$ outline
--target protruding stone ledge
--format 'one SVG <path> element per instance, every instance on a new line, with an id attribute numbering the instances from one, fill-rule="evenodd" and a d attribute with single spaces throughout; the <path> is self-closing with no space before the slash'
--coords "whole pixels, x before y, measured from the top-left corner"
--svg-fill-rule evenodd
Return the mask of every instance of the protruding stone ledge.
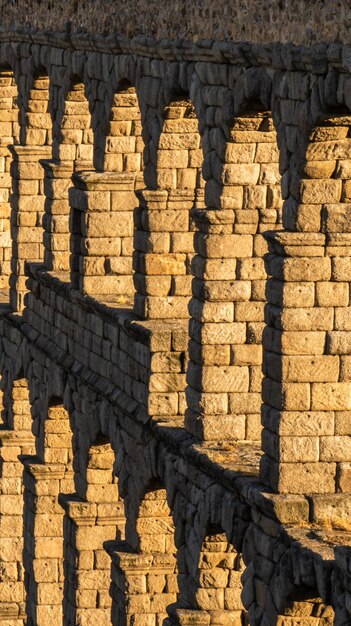
<path id="1" fill-rule="evenodd" d="M 74 521 L 79 526 L 90 526 L 95 524 L 97 512 L 97 504 L 87 502 L 78 497 L 73 495 L 59 494 L 59 502 L 68 517 Z"/>
<path id="2" fill-rule="evenodd" d="M 40 159 L 39 161 L 45 171 L 47 177 L 54 179 L 66 179 L 72 176 L 72 161 L 64 161 L 45 159 Z"/>
<path id="3" fill-rule="evenodd" d="M 0 447 L 25 447 L 33 445 L 34 438 L 31 432 L 24 431 L 4 430 L 0 429 Z"/>
<path id="4" fill-rule="evenodd" d="M 133 572 L 133 574 L 138 574 L 149 573 L 152 567 L 152 573 L 174 573 L 174 555 L 160 554 L 135 553 L 128 543 L 120 541 L 108 541 L 104 543 L 104 549 L 110 556 L 113 564 L 124 571 Z"/>
<path id="5" fill-rule="evenodd" d="M 68 494 L 59 494 L 59 502 L 68 517 L 75 522 L 77 526 L 89 526 L 94 525 L 101 526 L 113 524 L 117 524 L 124 521 L 124 505 L 123 501 L 112 503 L 98 503 L 88 502 L 75 495 Z"/>
<path id="6" fill-rule="evenodd" d="M 26 470 L 35 480 L 40 481 L 59 480 L 64 478 L 66 471 L 65 465 L 61 464 L 55 464 L 43 463 L 38 457 L 32 456 L 21 456 L 20 459 L 24 466 Z"/>
<path id="7" fill-rule="evenodd" d="M 98 172 L 94 170 L 83 170 L 74 172 L 72 179 L 77 189 L 84 190 L 89 190 L 104 191 L 107 187 L 109 191 L 129 191 L 131 187 L 134 187 L 135 175 L 134 173 L 122 172 Z"/>
<path id="8" fill-rule="evenodd" d="M 33 145 L 13 145 L 9 148 L 12 154 L 15 161 L 26 161 L 24 162 L 32 161 L 37 161 L 41 157 L 45 159 L 45 157 L 50 157 L 51 151 L 51 146 Z"/>
<path id="9" fill-rule="evenodd" d="M 321 233 L 299 232 L 277 231 L 268 231 L 262 234 L 270 246 L 270 251 L 280 255 L 288 256 L 309 257 L 315 257 L 324 256 L 325 252 L 326 235 Z"/>
<path id="10" fill-rule="evenodd" d="M 1 42 L 15 42 L 32 43 L 65 49 L 91 51 L 112 54 L 136 54 L 148 58 L 157 58 L 169 61 L 192 61 L 212 63 L 225 62 L 233 65 L 242 64 L 246 67 L 251 65 L 263 67 L 267 66 L 279 69 L 310 71 L 320 75 L 326 73 L 328 64 L 332 67 L 346 71 L 349 67 L 349 56 L 347 52 L 348 47 L 340 43 L 320 43 L 309 46 L 300 46 L 289 43 L 280 43 L 262 44 L 232 41 L 222 41 L 207 39 L 196 41 L 165 38 L 160 39 L 142 34 L 129 38 L 124 35 L 114 34 L 101 36 L 85 32 L 64 32 L 48 30 L 42 31 L 36 29 L 26 28 L 10 31 L 4 27 L 0 35 Z"/>
<path id="11" fill-rule="evenodd" d="M 333 528 L 347 531 L 351 531 L 351 494 L 343 493 L 338 493 L 334 494 L 322 494 L 307 496 L 310 504 L 310 519 L 311 523 L 324 527 L 330 526 Z"/>
<path id="12" fill-rule="evenodd" d="M 210 615 L 207 611 L 195 609 L 189 609 L 173 607 L 169 607 L 167 611 L 172 621 L 172 624 L 179 626 L 209 626 L 211 621 Z"/>
<path id="13" fill-rule="evenodd" d="M 192 208 L 190 215 L 194 220 L 196 224 L 216 225 L 229 224 L 233 224 L 235 220 L 235 211 L 230 209 L 212 209 Z"/>
<path id="14" fill-rule="evenodd" d="M 8 623 L 12 623 L 12 620 L 18 620 L 20 617 L 20 609 L 18 604 L 14 603 L 5 603 L 1 602 L 0 607 L 0 623 L 4 621 L 8 624 Z"/>

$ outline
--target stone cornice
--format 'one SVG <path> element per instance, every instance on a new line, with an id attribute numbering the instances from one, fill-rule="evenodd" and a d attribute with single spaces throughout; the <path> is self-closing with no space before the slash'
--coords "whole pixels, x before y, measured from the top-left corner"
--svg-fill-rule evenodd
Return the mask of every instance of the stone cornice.
<path id="1" fill-rule="evenodd" d="M 140 35 L 130 39 L 122 35 L 116 34 L 104 36 L 81 32 L 77 33 L 44 31 L 26 29 L 11 31 L 0 29 L 0 43 L 30 43 L 73 50 L 114 54 L 128 54 L 170 61 L 176 61 L 225 63 L 247 67 L 268 67 L 278 70 L 303 71 L 310 71 L 315 74 L 325 74 L 331 68 L 348 73 L 351 68 L 351 45 L 338 43 L 322 43 L 309 46 L 296 46 L 292 44 L 261 44 L 231 41 L 202 40 L 195 43 L 185 40 L 158 39 Z"/>

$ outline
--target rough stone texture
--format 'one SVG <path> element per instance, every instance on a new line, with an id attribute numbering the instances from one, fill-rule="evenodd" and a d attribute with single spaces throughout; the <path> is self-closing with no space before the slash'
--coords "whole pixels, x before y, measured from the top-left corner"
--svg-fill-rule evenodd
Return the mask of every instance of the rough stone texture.
<path id="1" fill-rule="evenodd" d="M 0 321 L 1 422 L 0 439 L 0 620 L 5 626 L 192 626 L 343 626 L 351 622 L 350 546 L 351 500 L 351 324 L 349 283 L 351 279 L 350 172 L 350 70 L 348 47 L 336 44 L 305 47 L 245 45 L 214 41 L 190 44 L 72 34 L 5 32 L 0 37 L 0 129 L 4 176 L 0 177 L 3 246 Z M 69 4 L 60 9 L 60 19 L 51 8 L 45 19 L 65 20 Z M 88 5 L 78 5 L 80 10 L 94 23 Z"/>
<path id="2" fill-rule="evenodd" d="M 153 36 L 159 39 L 172 38 L 194 40 L 207 39 L 247 41 L 263 43 L 272 42 L 291 42 L 304 45 L 322 41 L 350 42 L 349 30 L 351 17 L 350 10 L 345 1 L 323 0 L 316 2 L 306 2 L 302 0 L 236 0 L 230 3 L 220 0 L 196 0 L 190 3 L 186 0 L 174 0 L 171 12 L 167 5 L 156 0 L 147 1 L 115 2 L 112 6 L 110 0 L 104 0 L 98 5 L 92 0 L 66 0 L 60 5 L 47 0 L 12 0 L 8 2 L 0 1 L 0 9 L 2 16 L 2 28 L 26 26 L 64 30 L 67 24 L 75 31 L 81 30 L 106 34 L 119 32 L 129 37 L 137 35 Z"/>

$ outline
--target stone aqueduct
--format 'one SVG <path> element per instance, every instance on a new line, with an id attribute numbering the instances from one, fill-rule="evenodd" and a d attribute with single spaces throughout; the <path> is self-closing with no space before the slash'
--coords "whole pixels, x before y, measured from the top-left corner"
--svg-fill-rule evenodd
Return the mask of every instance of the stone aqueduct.
<path id="1" fill-rule="evenodd" d="M 2 399 L 0 509 L 0 623 L 4 626 L 87 626 L 91 624 L 121 626 L 345 626 L 351 623 L 351 336 L 350 282 L 351 278 L 351 65 L 349 47 L 337 44 L 302 47 L 205 41 L 192 44 L 174 40 L 156 45 L 146 38 L 23 32 L 2 33 L 0 40 L 0 73 L 1 379 Z"/>

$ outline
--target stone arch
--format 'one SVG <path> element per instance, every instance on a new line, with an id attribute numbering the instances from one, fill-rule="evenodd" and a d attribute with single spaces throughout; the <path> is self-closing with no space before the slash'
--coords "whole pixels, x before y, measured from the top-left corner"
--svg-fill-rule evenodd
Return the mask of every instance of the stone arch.
<path id="1" fill-rule="evenodd" d="M 61 196 L 64 201 L 62 207 L 61 220 L 64 224 L 61 238 L 63 247 L 61 251 L 64 258 L 64 265 L 69 267 L 71 276 L 71 284 L 78 289 L 79 283 L 79 261 L 84 228 L 82 208 L 77 208 L 74 202 L 68 202 L 68 198 L 72 196 L 73 189 L 71 177 L 76 170 L 91 170 L 93 165 L 94 139 L 90 107 L 84 84 L 78 76 L 73 76 L 70 80 L 69 85 L 64 91 L 55 129 L 53 148 L 53 159 L 58 159 L 61 165 L 61 185 L 56 182 L 56 187 L 61 186 Z M 67 256 L 69 256 L 69 260 L 67 264 Z M 56 188 L 56 197 L 58 196 Z"/>
<path id="2" fill-rule="evenodd" d="M 270 617 L 265 623 L 270 626 L 277 626 L 281 624 L 288 626 L 296 626 L 296 624 L 304 624 L 304 626 L 314 626 L 316 623 L 319 626 L 333 626 L 335 614 L 333 608 L 329 605 L 324 603 L 316 589 L 303 585 L 295 587 L 294 591 L 286 600 L 285 610 L 278 615 Z"/>
<path id="3" fill-rule="evenodd" d="M 118 80 L 118 84 L 111 97 L 104 141 L 105 145 L 101 152 L 101 156 L 98 160 L 103 162 L 100 169 L 97 162 L 97 168 L 107 172 L 127 172 L 135 174 L 135 185 L 137 189 L 143 186 L 143 157 L 144 145 L 142 137 L 142 132 L 141 115 L 136 88 L 127 78 Z"/>
<path id="4" fill-rule="evenodd" d="M 202 543 L 195 576 L 193 580 L 195 605 L 198 610 L 206 611 L 210 619 L 209 624 L 238 623 L 245 623 L 246 613 L 241 599 L 242 587 L 241 579 L 244 568 L 242 557 L 228 541 L 223 529 L 218 525 L 209 524 Z"/>
<path id="5" fill-rule="evenodd" d="M 63 85 L 60 96 L 60 104 L 58 110 L 54 129 L 53 142 L 53 158 L 70 162 L 72 171 L 80 169 L 91 169 L 93 160 L 93 136 L 90 105 L 87 97 L 85 85 L 80 76 L 74 75 Z"/>
<path id="6" fill-rule="evenodd" d="M 21 141 L 22 145 L 35 146 L 51 146 L 52 142 L 52 119 L 50 111 L 50 80 L 46 70 L 38 68 L 34 74 L 30 77 L 30 83 L 28 86 L 28 94 L 21 109 Z"/>
<path id="7" fill-rule="evenodd" d="M 206 179 L 205 197 L 208 208 L 204 211 L 193 211 L 198 231 L 195 236 L 196 255 L 193 262 L 194 280 L 192 286 L 193 295 L 189 307 L 191 315 L 189 352 L 191 363 L 188 372 L 188 408 L 186 420 L 187 428 L 197 437 L 207 439 L 220 439 L 247 440 L 259 443 L 261 434 L 262 336 L 264 325 L 267 275 L 264 258 L 268 246 L 263 233 L 281 228 L 282 201 L 281 196 L 277 136 L 271 112 L 264 107 L 261 101 L 243 101 L 241 110 L 229 122 L 223 120 L 221 127 L 215 125 L 209 129 L 206 143 L 212 147 L 206 154 L 203 171 Z M 221 382 L 217 387 L 213 380 L 217 374 Z"/>
<path id="8" fill-rule="evenodd" d="M 34 438 L 31 432 L 31 408 L 29 397 L 28 380 L 23 377 L 23 373 L 19 372 L 19 377 L 14 380 L 7 370 L 2 372 L 1 384 L 3 392 L 3 423 L 0 430 L 0 566 L 1 573 L 0 580 L 0 588 L 1 602 L 4 606 L 9 619 L 19 620 L 23 619 L 23 612 L 26 595 L 23 554 L 25 546 L 24 541 L 24 527 L 25 497 L 24 472 L 20 457 L 33 454 L 35 447 Z"/>
<path id="9" fill-rule="evenodd" d="M 327 538 L 324 532 L 299 529 L 293 531 L 288 544 L 283 545 L 274 533 L 268 532 L 267 519 L 253 512 L 252 521 L 245 536 L 243 547 L 243 553 L 247 567 L 242 578 L 243 584 L 242 600 L 248 613 L 250 626 L 294 626 L 298 624 L 330 626 L 334 625 L 334 607 L 336 616 L 342 605 L 339 600 L 342 589 L 341 581 L 335 577 L 336 569 L 326 566 L 326 562 L 321 565 L 319 549 L 321 537 Z M 345 623 L 342 618 L 340 623 Z M 313 551 L 316 546 L 317 552 Z"/>
<path id="10" fill-rule="evenodd" d="M 4 291 L 4 299 L 9 297 L 5 295 L 9 287 L 9 279 L 11 272 L 11 234 L 10 225 L 11 211 L 10 196 L 12 183 L 10 174 L 12 159 L 10 147 L 19 144 L 20 138 L 20 133 L 18 99 L 18 91 L 14 73 L 8 66 L 1 66 L 0 71 L 0 175 L 0 202 L 1 220 L 0 243 L 0 291 Z"/>
<path id="11" fill-rule="evenodd" d="M 197 491 L 196 502 L 185 500 L 183 487 L 175 496 L 174 509 L 178 537 L 179 565 L 180 604 L 182 612 L 188 612 L 189 624 L 191 615 L 194 623 L 208 624 L 247 624 L 247 613 L 243 603 L 243 581 L 247 574 L 247 566 L 244 542 L 245 534 L 249 525 L 250 511 L 235 495 L 212 485 L 208 477 L 208 483 L 202 480 L 203 497 Z M 178 615 L 178 622 L 183 623 L 181 615 Z M 191 493 L 191 489 L 187 488 L 186 492 Z M 183 528 L 180 519 L 183 518 Z"/>
<path id="12" fill-rule="evenodd" d="M 84 457 L 84 461 L 80 460 L 81 470 L 80 479 L 76 478 L 76 487 L 80 494 L 89 502 L 116 502 L 119 500 L 118 481 L 114 471 L 115 454 L 110 443 L 108 436 L 98 433 L 89 447 L 87 453 L 82 455 L 83 450 L 78 453 Z M 82 472 L 84 476 L 82 481 Z"/>
<path id="13" fill-rule="evenodd" d="M 62 563 L 63 555 L 64 517 L 59 501 L 60 494 L 70 493 L 73 488 L 73 476 L 70 419 L 61 399 L 52 395 L 47 404 L 47 413 L 43 419 L 41 403 L 33 404 L 33 430 L 37 432 L 36 449 L 37 454 L 24 459 L 25 510 L 24 515 L 25 524 L 24 531 L 26 551 L 23 558 L 25 563 L 26 611 L 29 625 L 43 624 L 49 618 L 56 623 L 62 623 L 62 613 L 64 574 Z"/>
<path id="14" fill-rule="evenodd" d="M 134 212 L 137 202 L 134 190 L 143 186 L 143 141 L 141 133 L 141 114 L 135 88 L 129 81 L 121 79 L 113 93 L 109 94 L 108 100 L 110 105 L 107 123 L 96 124 L 95 133 L 95 164 L 98 171 L 91 173 L 85 172 L 74 175 L 75 193 L 71 195 L 71 205 L 76 212 L 81 208 L 82 236 L 80 243 L 79 274 L 78 284 L 80 289 L 89 294 L 128 304 L 132 301 L 134 295 L 133 278 L 133 252 Z"/>
<path id="15" fill-rule="evenodd" d="M 302 623 L 308 626 L 318 623 L 322 626 L 333 626 L 335 614 L 329 598 L 322 598 L 318 586 L 321 585 L 325 594 L 327 588 L 326 581 L 330 584 L 330 572 L 326 574 L 326 580 L 322 581 L 313 569 L 313 556 L 309 554 L 302 565 L 301 556 L 295 553 L 295 558 L 289 550 L 280 561 L 270 580 L 264 579 L 263 571 L 255 570 L 256 611 L 248 610 L 254 626 L 260 623 L 269 626 L 277 626 L 285 623 L 289 626 Z M 290 567 L 288 576 L 285 569 L 288 564 Z M 268 557 L 262 557 L 267 561 Z"/>
<path id="16" fill-rule="evenodd" d="M 75 481 L 77 490 L 75 494 L 61 497 L 60 501 L 65 510 L 64 533 L 65 537 L 64 552 L 65 591 L 64 596 L 64 624 L 73 625 L 80 621 L 95 619 L 105 623 L 110 623 L 112 602 L 109 591 L 111 562 L 104 549 L 104 542 L 114 543 L 124 539 L 124 508 L 118 492 L 118 483 L 114 471 L 114 453 L 107 437 L 99 432 L 85 454 L 83 450 L 76 451 L 76 455 L 85 458 L 79 458 L 80 472 Z"/>
<path id="17" fill-rule="evenodd" d="M 25 431 L 30 433 L 32 429 L 32 421 L 29 386 L 27 379 L 24 377 L 22 369 L 13 380 L 9 372 L 6 370 L 2 372 L 1 388 L 3 392 L 3 421 L 9 429 L 16 431 Z"/>
<path id="18" fill-rule="evenodd" d="M 129 514 L 126 510 L 126 542 L 121 545 L 105 546 L 112 557 L 112 582 L 111 589 L 113 600 L 112 611 L 113 625 L 122 624 L 128 625 L 133 623 L 137 620 L 151 620 L 161 624 L 167 617 L 168 610 L 172 610 L 178 599 L 177 567 L 176 552 L 174 541 L 174 526 L 165 491 L 163 484 L 157 479 L 153 479 L 145 488 L 136 510 L 129 509 Z M 138 583 L 134 576 L 138 571 Z"/>
<path id="19" fill-rule="evenodd" d="M 26 292 L 26 277 L 25 266 L 27 262 L 35 262 L 44 263 L 44 226 L 43 221 L 45 200 L 44 187 L 44 171 L 40 160 L 51 157 L 52 131 L 52 119 L 50 111 L 50 81 L 46 70 L 38 68 L 34 74 L 27 78 L 27 89 L 26 94 L 22 99 L 20 110 L 20 134 L 21 144 L 12 148 L 13 157 L 12 170 L 11 220 L 12 250 L 10 288 L 10 301 L 15 310 L 22 310 L 25 304 L 24 300 Z"/>
<path id="20" fill-rule="evenodd" d="M 349 201 L 350 151 L 349 147 L 351 114 L 349 109 L 342 104 L 331 109 L 320 112 L 314 124 L 311 124 L 303 138 L 303 153 L 292 154 L 290 184 L 285 194 L 286 198 L 284 205 L 284 224 L 287 230 L 296 230 L 300 232 L 329 232 L 330 228 L 334 228 L 332 232 L 336 232 L 335 215 L 333 227 L 330 223 L 330 212 L 336 213 L 339 204 L 340 221 L 343 210 L 345 214 L 344 221 L 348 218 L 347 206 Z M 346 232 L 346 225 L 340 224 L 340 232 Z"/>
<path id="21" fill-rule="evenodd" d="M 193 190 L 200 189 L 204 184 L 202 180 L 202 162 L 201 139 L 199 132 L 199 125 L 195 108 L 187 93 L 181 92 L 169 94 L 169 101 L 164 108 L 162 114 L 161 128 L 158 136 L 150 138 L 150 144 L 149 149 L 151 154 L 156 150 L 156 162 L 151 161 L 155 168 L 156 188 L 167 190 Z"/>
<path id="22" fill-rule="evenodd" d="M 162 111 L 150 110 L 145 117 L 145 122 L 151 130 L 145 150 L 145 164 L 144 177 L 147 189 L 139 193 L 140 209 L 137 215 L 135 241 L 135 311 L 142 316 L 150 318 L 167 318 L 188 319 L 188 303 L 191 292 L 191 264 L 194 251 L 194 224 L 190 213 L 194 206 L 202 206 L 203 198 L 203 184 L 201 172 L 202 160 L 201 140 L 195 108 L 187 93 L 178 91 L 171 93 Z"/>
<path id="23" fill-rule="evenodd" d="M 306 493 L 306 472 L 308 472 L 308 490 L 312 493 L 350 492 L 351 486 L 348 465 L 351 460 L 351 434 L 349 422 L 344 418 L 350 404 L 351 382 L 348 366 L 351 345 L 347 339 L 350 323 L 349 282 L 351 278 L 349 245 L 351 233 L 349 205 L 351 140 L 350 135 L 351 114 L 349 110 L 340 105 L 321 110 L 300 141 L 306 151 L 301 155 L 301 146 L 295 148 L 290 160 L 289 178 L 285 185 L 284 221 L 285 231 L 268 237 L 270 252 L 266 262 L 270 277 L 267 293 L 265 380 L 263 389 L 264 415 L 262 479 L 275 490 L 292 493 Z M 303 344 L 293 345 L 292 340 L 299 337 L 298 332 L 304 331 Z M 325 422 L 317 425 L 316 418 L 322 409 Z M 287 424 L 294 411 L 294 424 Z M 298 468 L 302 458 L 307 465 Z M 306 410 L 309 415 L 309 425 L 305 420 Z M 307 454 L 305 446 L 306 442 L 311 446 Z M 284 325 L 279 321 L 285 317 Z"/>
<path id="24" fill-rule="evenodd" d="M 49 401 L 47 414 L 44 419 L 40 412 L 35 418 L 35 428 L 37 432 L 37 453 L 42 462 L 47 463 L 52 463 L 64 465 L 72 478 L 72 473 L 73 469 L 72 432 L 69 414 L 63 404 L 61 399 L 53 396 Z"/>

